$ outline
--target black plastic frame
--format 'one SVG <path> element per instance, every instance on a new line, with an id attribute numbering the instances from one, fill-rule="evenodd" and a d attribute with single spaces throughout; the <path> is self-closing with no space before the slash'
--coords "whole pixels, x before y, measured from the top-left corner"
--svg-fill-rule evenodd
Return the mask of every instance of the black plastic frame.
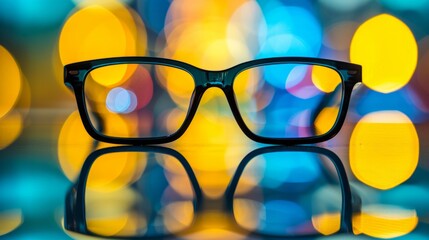
<path id="1" fill-rule="evenodd" d="M 239 126 L 245 134 L 251 139 L 257 142 L 272 144 L 294 145 L 297 144 L 307 144 L 325 141 L 335 136 L 340 130 L 345 119 L 352 91 L 356 84 L 362 82 L 362 67 L 356 64 L 328 59 L 304 57 L 282 57 L 258 59 L 242 63 L 225 70 L 216 71 L 204 70 L 183 62 L 169 59 L 149 57 L 118 57 L 93 60 L 69 64 L 64 67 L 64 81 L 66 85 L 74 90 L 78 108 L 83 124 L 88 133 L 95 139 L 101 141 L 110 143 L 140 145 L 157 144 L 171 142 L 179 138 L 186 130 L 192 121 L 204 92 L 211 87 L 218 87 L 224 92 L 233 114 Z M 151 138 L 128 138 L 112 137 L 104 135 L 97 131 L 91 124 L 85 103 L 84 87 L 86 75 L 92 70 L 101 67 L 116 64 L 152 64 L 161 65 L 178 68 L 187 72 L 194 78 L 195 86 L 186 117 L 181 127 L 174 133 L 168 136 Z M 235 97 L 233 90 L 233 83 L 236 76 L 241 72 L 249 68 L 265 65 L 274 64 L 287 64 L 285 63 L 307 64 L 324 66 L 332 69 L 339 73 L 343 82 L 342 95 L 338 117 L 332 129 L 323 135 L 311 137 L 299 138 L 269 138 L 256 135 L 246 126 L 239 112 Z"/>
<path id="2" fill-rule="evenodd" d="M 199 219 L 200 214 L 209 203 L 214 200 L 204 198 L 200 187 L 196 177 L 191 167 L 185 158 L 178 152 L 170 148 L 154 146 L 120 146 L 101 149 L 97 150 L 89 155 L 84 163 L 80 174 L 75 184 L 71 187 L 66 196 L 65 203 L 64 227 L 68 230 L 79 234 L 107 238 L 113 238 L 111 237 L 101 236 L 90 231 L 86 226 L 85 205 L 85 196 L 86 182 L 91 168 L 95 161 L 101 156 L 105 154 L 120 152 L 152 152 L 166 154 L 175 157 L 185 169 L 190 181 L 195 195 L 194 204 L 195 214 L 194 223 L 188 228 L 176 233 L 148 237 L 144 236 L 115 236 L 114 239 L 160 239 L 181 236 L 198 232 L 198 224 L 204 219 Z M 236 232 L 248 236 L 258 236 L 265 239 L 294 238 L 306 239 L 306 238 L 319 236 L 321 235 L 291 236 L 284 236 L 268 234 L 253 231 L 249 231 L 240 227 L 235 221 L 233 213 L 233 201 L 235 192 L 240 178 L 247 164 L 258 155 L 273 152 L 306 152 L 319 154 L 327 157 L 333 164 L 337 173 L 342 194 L 342 204 L 341 221 L 339 233 L 353 233 L 352 228 L 352 214 L 360 212 L 361 201 L 359 196 L 352 192 L 350 187 L 345 169 L 341 161 L 337 155 L 330 150 L 318 147 L 310 146 L 269 146 L 254 150 L 247 154 L 240 163 L 224 193 L 224 197 L 222 200 L 223 210 L 229 217 L 230 223 Z"/>

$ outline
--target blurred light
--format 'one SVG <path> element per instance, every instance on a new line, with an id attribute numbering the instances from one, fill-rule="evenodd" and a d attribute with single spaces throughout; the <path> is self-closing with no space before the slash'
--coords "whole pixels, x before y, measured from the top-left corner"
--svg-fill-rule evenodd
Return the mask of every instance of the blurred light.
<path id="1" fill-rule="evenodd" d="M 50 27 L 55 26 L 63 21 L 64 16 L 66 16 L 73 6 L 73 4 L 70 0 L 66 1 L 38 0 L 29 1 L 23 0 L 4 0 L 0 2 L 0 21 L 3 21 L 15 26 L 20 27 L 26 27 L 26 29 L 31 29 L 28 27 Z"/>
<path id="2" fill-rule="evenodd" d="M 361 64 L 363 68 L 363 81 L 365 85 L 372 89 L 384 93 L 394 92 L 407 84 L 415 70 L 417 62 L 417 44 L 412 32 L 405 23 L 393 16 L 386 14 L 380 14 L 364 22 L 357 30 L 352 40 L 350 50 L 350 58 L 353 63 Z"/>
<path id="3" fill-rule="evenodd" d="M 362 7 L 370 2 L 370 0 L 346 0 L 348 1 L 340 0 L 319 0 L 320 3 L 327 7 L 337 11 L 346 12 L 350 12 L 358 9 Z"/>
<path id="4" fill-rule="evenodd" d="M 18 209 L 13 209 L 15 210 L 4 210 L 0 211 L 0 237 L 9 233 L 13 231 L 21 225 L 23 221 L 22 211 Z"/>
<path id="5" fill-rule="evenodd" d="M 312 81 L 317 88 L 322 91 L 328 93 L 334 92 L 336 88 L 341 84 L 342 80 L 340 74 L 335 70 L 327 67 L 315 65 L 311 69 L 311 73 L 312 73 L 311 77 Z"/>
<path id="6" fill-rule="evenodd" d="M 424 11 L 429 8 L 429 0 L 415 0 L 411 1 L 395 0 L 382 0 L 380 1 L 382 5 L 391 9 L 402 11 L 420 11 L 424 13 L 426 13 Z"/>
<path id="7" fill-rule="evenodd" d="M 0 118 L 0 131 L 1 135 L 0 140 L 0 150 L 4 149 L 11 144 L 18 138 L 22 131 L 23 127 L 23 120 L 21 114 L 17 111 L 12 111 L 2 118 Z"/>
<path id="8" fill-rule="evenodd" d="M 150 70 L 140 65 L 136 69 L 133 74 L 126 83 L 126 86 L 129 91 L 135 93 L 136 97 L 136 110 L 141 109 L 145 107 L 153 100 L 154 90 L 154 80 L 149 72 Z"/>
<path id="9" fill-rule="evenodd" d="M 256 55 L 260 47 L 260 43 L 258 37 L 260 35 L 266 35 L 266 25 L 263 13 L 258 3 L 253 0 L 245 1 L 242 5 L 238 7 L 232 15 L 228 23 L 227 32 L 227 39 L 233 39 L 244 44 L 252 55 Z M 233 46 L 231 46 L 230 51 L 234 52 Z"/>
<path id="10" fill-rule="evenodd" d="M 139 15 L 142 17 L 147 27 L 153 31 L 159 33 L 163 30 L 166 16 L 169 8 L 172 1 L 168 0 L 158 0 L 156 1 L 138 1 L 136 2 Z"/>
<path id="11" fill-rule="evenodd" d="M 146 49 L 146 34 L 143 23 L 137 14 L 120 3 L 115 1 L 106 1 L 108 2 L 95 1 L 80 9 L 68 18 L 62 29 L 59 41 L 59 52 L 62 63 L 66 64 L 79 61 L 118 56 L 143 55 Z"/>
<path id="12" fill-rule="evenodd" d="M 415 127 L 408 117 L 402 113 L 397 111 L 380 111 L 365 115 L 356 125 L 351 136 L 349 157 L 351 169 L 356 177 L 364 183 L 375 188 L 382 189 L 387 189 L 395 187 L 410 178 L 417 166 L 419 158 L 419 139 Z"/>
<path id="13" fill-rule="evenodd" d="M 109 6 L 109 5 L 114 6 L 118 4 L 119 3 L 125 4 L 129 4 L 133 1 L 131 0 L 72 0 L 74 3 L 80 7 L 84 7 L 93 5 L 98 4 L 98 5 Z"/>
<path id="14" fill-rule="evenodd" d="M 289 56 L 303 56 L 314 57 L 318 55 L 321 47 L 322 39 L 322 33 L 320 24 L 313 14 L 301 7 L 291 7 L 279 6 L 274 8 L 270 8 L 269 11 L 264 12 L 267 26 L 267 33 L 265 38 L 260 39 L 260 42 L 263 43 L 262 48 L 260 53 L 260 57 Z"/>
<path id="15" fill-rule="evenodd" d="M 330 131 L 333 127 L 339 115 L 339 111 L 338 107 L 324 107 L 317 116 L 314 123 L 317 135 L 322 135 Z"/>
<path id="16" fill-rule="evenodd" d="M 413 89 L 410 84 L 398 90 L 390 93 L 383 93 L 375 91 L 370 90 L 366 92 L 364 96 L 357 102 L 355 108 L 358 114 L 365 115 L 372 112 L 389 110 L 394 111 L 399 111 L 403 113 L 408 116 L 413 123 L 419 123 L 427 121 L 427 114 L 425 114 L 424 109 L 419 108 L 419 102 L 421 102 L 420 97 L 416 92 L 419 89 Z M 421 107 L 423 103 L 420 103 Z"/>
<path id="17" fill-rule="evenodd" d="M 0 45 L 0 99 L 0 118 L 6 115 L 14 106 L 20 94 L 22 86 L 22 82 L 20 70 L 19 66 L 14 58 L 7 49 Z"/>
<path id="18" fill-rule="evenodd" d="M 187 111 L 189 107 L 191 97 L 193 93 L 195 86 L 195 82 L 193 77 L 186 71 L 178 68 L 163 66 L 156 66 L 157 79 L 162 86 L 166 89 L 174 102 L 180 107 L 184 110 Z M 176 130 L 179 128 L 175 128 Z M 179 122 L 182 123 L 183 121 Z"/>
<path id="19" fill-rule="evenodd" d="M 341 21 L 329 27 L 325 30 L 324 40 L 323 38 L 323 44 L 328 47 L 335 50 L 342 51 L 349 50 L 352 39 L 353 36 L 355 32 L 359 25 L 357 22 L 345 21 Z M 344 2 L 346 1 L 341 1 Z"/>
<path id="20" fill-rule="evenodd" d="M 231 17 L 242 4 L 249 1 L 244 0 L 228 2 L 210 1 L 198 2 L 187 0 L 173 1 L 168 11 L 166 22 L 165 31 L 167 46 L 163 52 L 163 56 L 169 58 L 178 60 L 189 63 L 198 67 L 211 70 L 219 70 L 228 68 L 236 64 L 252 59 L 253 55 L 250 51 L 246 41 L 241 38 L 240 30 L 239 26 L 232 25 L 230 21 Z M 219 95 L 220 92 L 206 92 L 203 104 L 207 101 L 215 97 L 224 95 Z M 173 99 L 176 101 L 175 97 L 173 93 Z M 168 91 L 172 88 L 167 87 Z M 176 81 L 175 85 L 179 84 Z"/>
<path id="21" fill-rule="evenodd" d="M 359 234 L 363 233 L 372 237 L 388 239 L 403 236 L 413 231 L 416 227 L 418 223 L 418 218 L 416 212 L 413 210 L 409 210 L 391 205 L 370 205 L 368 206 L 364 206 L 361 213 L 353 216 L 353 231 L 355 234 Z"/>
<path id="22" fill-rule="evenodd" d="M 417 97 L 420 101 L 415 102 L 416 107 L 426 112 L 429 112 L 429 68 L 427 67 L 429 62 L 429 36 L 428 36 L 419 41 L 419 58 L 417 68 L 413 79 L 410 83 L 415 93 L 419 93 Z"/>
<path id="23" fill-rule="evenodd" d="M 106 103 L 107 108 L 112 112 L 115 113 L 129 113 L 135 110 L 137 105 L 137 98 L 135 94 L 131 91 L 125 89 L 121 87 L 119 87 L 111 89 L 107 96 Z"/>
<path id="24" fill-rule="evenodd" d="M 86 78 L 92 77 L 91 79 L 101 85 L 110 87 L 119 85 L 128 80 L 135 72 L 138 65 L 132 64 L 120 64 L 114 65 L 106 66 L 92 70 Z"/>

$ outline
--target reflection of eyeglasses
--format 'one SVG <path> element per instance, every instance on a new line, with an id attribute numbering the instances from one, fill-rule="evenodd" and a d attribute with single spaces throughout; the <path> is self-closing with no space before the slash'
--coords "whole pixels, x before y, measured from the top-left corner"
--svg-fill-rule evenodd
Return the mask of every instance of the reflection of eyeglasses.
<path id="1" fill-rule="evenodd" d="M 148 57 L 120 57 L 118 58 L 102 59 L 75 63 L 65 66 L 65 84 L 73 88 L 82 120 L 88 133 L 97 140 L 114 143 L 129 144 L 152 144 L 170 142 L 180 137 L 189 125 L 206 90 L 211 87 L 221 88 L 225 94 L 232 111 L 238 124 L 246 135 L 253 140 L 265 143 L 290 144 L 314 143 L 329 139 L 339 132 L 345 118 L 352 90 L 355 84 L 361 82 L 361 65 L 325 59 L 300 57 L 284 57 L 252 60 L 221 71 L 204 70 L 185 63 L 173 60 Z"/>
<path id="2" fill-rule="evenodd" d="M 297 237 L 301 236 L 328 235 L 340 232 L 351 232 L 351 221 L 352 211 L 357 209 L 358 201 L 352 202 L 352 196 L 343 165 L 337 156 L 329 150 L 313 147 L 267 147 L 258 149 L 248 154 L 240 164 L 225 193 L 225 202 L 211 202 L 204 198 L 194 173 L 184 157 L 176 151 L 162 147 L 114 147 L 95 151 L 86 160 L 76 185 L 67 193 L 64 225 L 67 230 L 88 235 L 119 238 L 151 238 L 184 235 L 200 231 L 207 223 L 204 214 L 206 206 L 218 206 L 230 216 L 221 219 L 224 226 L 235 232 L 245 235 L 257 235 L 265 237 Z M 113 171 L 106 171 L 106 167 L 113 163 L 119 164 L 121 168 L 116 167 Z"/>

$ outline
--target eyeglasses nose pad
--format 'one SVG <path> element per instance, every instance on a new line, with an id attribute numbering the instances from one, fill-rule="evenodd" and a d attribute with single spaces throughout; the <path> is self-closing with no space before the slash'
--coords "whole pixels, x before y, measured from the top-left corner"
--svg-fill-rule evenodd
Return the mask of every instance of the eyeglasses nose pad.
<path id="1" fill-rule="evenodd" d="M 225 82 L 226 76 L 226 72 L 224 71 L 207 71 L 206 74 L 206 83 L 203 85 L 206 87 L 216 87 L 223 88 L 226 86 Z"/>

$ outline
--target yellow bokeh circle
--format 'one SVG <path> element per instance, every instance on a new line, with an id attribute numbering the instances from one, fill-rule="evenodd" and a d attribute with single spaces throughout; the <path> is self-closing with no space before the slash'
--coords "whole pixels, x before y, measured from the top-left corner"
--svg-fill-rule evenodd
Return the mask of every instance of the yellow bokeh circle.
<path id="1" fill-rule="evenodd" d="M 146 43 L 147 39 L 143 22 L 136 15 L 134 11 L 115 1 L 106 1 L 105 4 L 99 3 L 88 4 L 83 7 L 70 16 L 63 26 L 59 40 L 59 53 L 61 61 L 64 65 L 75 62 L 102 58 L 126 56 L 143 55 L 146 49 Z M 93 79 L 102 85 L 111 86 L 117 84 L 132 73 L 136 68 L 128 68 L 127 65 L 121 65 L 116 67 L 112 67 L 101 73 L 96 73 L 92 74 Z"/>
<path id="2" fill-rule="evenodd" d="M 417 44 L 413 34 L 406 24 L 394 16 L 386 14 L 382 14 L 374 17 L 363 23 L 356 31 L 351 42 L 350 53 L 351 62 L 361 64 L 363 68 L 363 83 L 370 88 L 378 92 L 387 93 L 395 91 L 406 85 L 409 81 L 415 70 L 417 63 L 417 54 L 418 56 Z"/>
<path id="3" fill-rule="evenodd" d="M 313 83 L 319 90 L 324 92 L 329 93 L 333 92 L 341 83 L 342 82 L 341 75 L 335 70 L 327 67 L 314 65 L 312 68 L 311 75 L 312 73 L 312 78 L 311 78 Z"/>
<path id="4" fill-rule="evenodd" d="M 350 164 L 352 172 L 359 180 L 368 185 L 380 189 L 390 189 L 406 181 L 413 173 L 417 166 L 419 158 L 419 139 L 415 128 L 409 117 L 398 111 L 381 111 L 368 114 L 358 122 L 353 131 L 350 142 Z"/>
<path id="5" fill-rule="evenodd" d="M 18 65 L 14 58 L 7 49 L 0 45 L 0 107 L 0 119 L 4 116 L 12 109 L 16 102 L 20 94 L 21 88 L 22 83 L 20 70 Z"/>

